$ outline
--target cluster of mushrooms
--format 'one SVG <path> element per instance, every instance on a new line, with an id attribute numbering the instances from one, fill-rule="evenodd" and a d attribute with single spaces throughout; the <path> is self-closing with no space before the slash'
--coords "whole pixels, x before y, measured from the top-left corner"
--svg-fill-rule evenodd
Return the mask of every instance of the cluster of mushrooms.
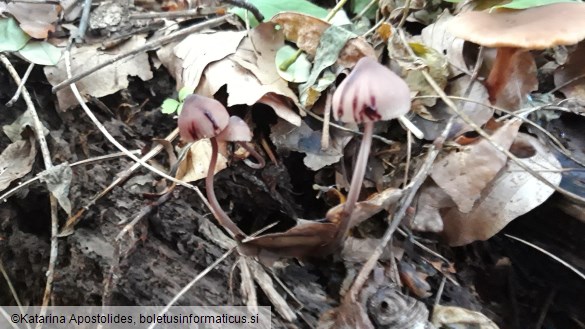
<path id="1" fill-rule="evenodd" d="M 212 147 L 212 155 L 206 180 L 206 191 L 215 219 L 241 244 L 252 250 L 270 249 L 281 256 L 300 257 L 311 255 L 321 255 L 334 252 L 344 240 L 350 228 L 352 214 L 359 196 L 365 173 L 372 140 L 374 122 L 398 118 L 416 135 L 422 134 L 403 116 L 409 111 L 411 102 L 409 88 L 404 80 L 371 57 L 363 57 L 357 63 L 353 70 L 342 82 L 336 90 L 333 96 L 332 108 L 334 119 L 346 123 L 363 123 L 364 131 L 355 165 L 347 198 L 340 211 L 334 208 L 327 213 L 325 221 L 304 221 L 286 232 L 268 234 L 250 239 L 229 217 L 222 209 L 217 201 L 213 187 L 213 180 L 218 152 L 218 141 L 237 142 L 248 150 L 257 160 L 254 168 L 261 168 L 264 164 L 262 158 L 247 143 L 253 138 L 250 129 L 241 118 L 234 116 L 230 117 L 225 107 L 217 100 L 197 95 L 191 95 L 186 98 L 178 122 L 181 137 L 184 142 L 190 142 L 209 137 Z M 302 242 L 292 237 L 305 237 Z"/>

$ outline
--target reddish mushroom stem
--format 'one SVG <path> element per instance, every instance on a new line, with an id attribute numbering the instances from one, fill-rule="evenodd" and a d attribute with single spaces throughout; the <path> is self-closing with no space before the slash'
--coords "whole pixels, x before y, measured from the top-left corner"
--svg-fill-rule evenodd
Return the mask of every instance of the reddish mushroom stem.
<path id="1" fill-rule="evenodd" d="M 263 157 L 256 151 L 254 147 L 250 145 L 246 142 L 238 142 L 238 144 L 244 148 L 256 161 L 256 163 L 253 162 L 248 159 L 244 159 L 245 164 L 254 169 L 260 169 L 264 168 L 265 164 L 265 161 Z"/>
<path id="2" fill-rule="evenodd" d="M 214 174 L 219 151 L 218 143 L 215 137 L 210 139 L 212 150 L 210 163 L 206 179 L 206 193 L 214 216 L 223 227 L 230 231 L 236 240 L 239 241 L 243 240 L 247 236 L 239 228 L 229 217 L 223 210 L 219 204 L 216 197 L 213 184 L 214 178 Z"/>
<path id="3" fill-rule="evenodd" d="M 486 81 L 486 86 L 488 90 L 490 103 L 494 103 L 500 93 L 507 83 L 510 75 L 510 67 L 514 56 L 520 52 L 520 48 L 506 47 L 497 48 L 497 55 L 494 64 Z"/>
<path id="4" fill-rule="evenodd" d="M 339 241 L 346 236 L 350 226 L 351 220 L 351 216 L 356 206 L 365 174 L 372 140 L 374 123 L 372 122 L 364 122 L 364 130 L 360 147 L 355 164 L 354 170 L 349 190 L 346 201 L 344 204 L 339 225 L 339 229 L 336 236 L 336 240 Z"/>

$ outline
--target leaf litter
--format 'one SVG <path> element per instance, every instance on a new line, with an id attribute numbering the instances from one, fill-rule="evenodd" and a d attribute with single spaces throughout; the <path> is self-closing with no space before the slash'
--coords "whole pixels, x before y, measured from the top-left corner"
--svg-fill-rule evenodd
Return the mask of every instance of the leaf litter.
<path id="1" fill-rule="evenodd" d="M 447 246 L 463 246 L 483 239 L 497 246 L 503 229 L 520 216 L 557 201 L 549 199 L 561 183 L 566 163 L 560 154 L 572 157 L 566 150 L 551 152 L 545 137 L 528 135 L 523 120 L 553 120 L 563 117 L 522 113 L 533 99 L 546 99 L 533 93 L 538 87 L 549 88 L 535 77 L 541 65 L 528 51 L 515 55 L 507 86 L 492 104 L 483 82 L 493 62 L 488 48 L 481 67 L 466 49 L 470 44 L 452 36 L 446 27 L 456 11 L 420 3 L 410 3 L 410 14 L 399 24 L 405 2 L 380 1 L 359 21 L 343 28 L 322 19 L 346 15 L 342 10 L 327 16 L 328 10 L 307 1 L 278 2 L 255 0 L 243 6 L 256 6 L 266 22 L 240 8 L 231 10 L 251 26 L 246 31 L 240 23 L 175 39 L 152 54 L 141 52 L 74 82 L 87 95 L 118 104 L 113 112 L 102 102 L 100 115 L 113 115 L 138 130 L 146 123 L 149 133 L 116 133 L 116 138 L 142 146 L 160 126 L 167 130 L 170 118 L 159 113 L 142 119 L 144 104 L 154 114 L 162 103 L 168 116 L 181 106 L 175 94 L 186 90 L 221 101 L 231 113 L 252 124 L 254 135 L 249 151 L 221 144 L 220 160 L 215 169 L 219 202 L 249 237 L 231 239 L 204 218 L 206 207 L 184 202 L 183 191 L 161 181 L 147 184 L 152 175 L 140 175 L 140 191 L 118 190 L 116 197 L 157 198 L 137 215 L 123 198 L 114 202 L 115 218 L 134 219 L 122 232 L 140 235 L 129 244 L 163 242 L 165 253 L 179 259 L 188 252 L 197 260 L 220 256 L 210 240 L 224 248 L 238 247 L 242 296 L 250 308 L 258 303 L 253 281 L 260 286 L 284 321 L 298 323 L 300 313 L 309 326 L 326 323 L 326 327 L 346 325 L 369 327 L 392 326 L 432 328 L 428 318 L 429 295 L 436 292 L 443 272 L 437 258 L 450 260 L 449 288 L 464 286 L 459 294 L 447 291 L 448 299 L 437 297 L 432 320 L 436 326 L 469 325 L 495 329 L 506 315 L 498 314 L 494 322 L 472 310 L 484 305 L 477 299 L 462 303 L 460 297 L 477 289 L 465 272 L 477 270 L 458 260 Z M 373 143 L 363 186 L 358 186 L 359 200 L 350 214 L 342 191 L 353 178 L 355 144 L 362 138 L 356 125 L 341 126 L 331 118 L 329 96 L 362 57 L 375 58 L 406 80 L 413 97 L 411 118 L 424 130 L 425 139 L 412 141 L 394 121 L 376 126 L 380 138 Z M 52 86 L 68 79 L 60 49 L 53 53 L 47 42 L 34 41 L 55 32 L 53 43 L 63 31 L 55 16 L 19 18 L 16 4 L 5 5 L 17 21 L 2 19 L 0 33 L 13 36 L 1 46 L 41 65 Z M 34 170 L 35 142 L 20 140 L 23 128 L 32 123 L 23 116 L 3 131 L 11 139 L 0 156 L 2 190 Z M 208 139 L 191 144 L 178 164 L 170 143 L 167 148 L 168 158 L 156 158 L 155 164 L 170 171 L 179 181 L 196 182 L 206 176 L 212 151 Z M 293 312 L 291 305 L 299 302 L 284 285 L 276 286 L 280 275 L 287 276 L 293 267 L 290 257 L 301 259 L 300 269 L 320 274 L 336 288 L 332 298 L 319 283 L 317 291 L 294 289 L 301 299 L 321 300 L 320 305 L 304 305 L 314 313 Z M 101 64 L 147 44 L 146 36 L 133 31 L 129 40 L 105 51 L 96 43 L 79 44 L 63 54 L 72 58 L 74 74 L 88 68 L 86 63 Z M 41 179 L 69 216 L 81 190 L 70 166 L 65 162 L 42 174 Z M 569 50 L 568 61 L 554 73 L 554 84 L 565 96 L 579 99 L 579 56 L 581 47 Z M 261 169 L 231 160 L 257 152 L 270 160 L 270 165 Z M 78 104 L 66 88 L 57 92 L 58 109 L 74 111 Z M 401 222 L 414 231 L 386 246 L 377 246 L 385 239 Z M 338 201 L 315 199 L 312 185 L 333 186 Z M 122 16 L 99 33 L 114 35 L 130 27 Z M 139 221 L 155 209 L 163 215 L 151 220 L 157 231 L 155 237 Z M 352 230 L 333 251 L 328 249 L 345 221 Z M 152 87 L 166 73 L 176 79 L 165 92 Z M 73 151 L 77 141 L 96 140 L 91 131 L 68 136 Z M 517 118 L 502 120 L 497 107 L 519 111 Z M 450 120 L 452 104 L 447 97 L 451 96 L 464 116 Z M 268 205 L 259 191 L 270 191 L 268 200 L 279 200 L 280 209 Z M 99 223 L 105 235 L 120 230 L 105 221 Z M 572 195 L 584 195 L 574 178 L 570 184 Z M 278 270 L 273 278 L 254 258 Z M 479 126 L 490 134 L 479 139 L 472 133 Z M 130 248 L 120 259 L 137 257 L 139 250 Z M 102 154 L 105 149 L 93 144 L 81 148 Z M 388 302 L 406 307 L 386 314 Z M 111 274 L 123 268 L 112 259 L 101 262 L 112 264 Z M 354 15 L 368 4 L 363 1 L 352 5 Z M 524 171 L 517 161 L 541 175 L 540 179 Z M 273 225 L 256 237 L 250 229 Z M 331 253 L 336 257 L 317 263 L 312 260 Z M 516 2 L 508 7 L 522 8 L 543 4 L 534 2 L 531 6 Z M 564 101 L 557 94 L 550 95 L 556 106 Z M 520 160 L 509 158 L 497 148 L 508 150 Z M 151 86 L 148 93 L 135 92 L 146 84 Z M 28 58 L 24 47 L 38 47 Z M 495 250 L 488 250 L 493 257 L 508 257 Z M 76 228 L 77 234 L 88 235 L 87 228 Z M 290 70 L 280 68 L 287 61 L 293 61 Z M 330 136 L 328 146 L 322 142 L 325 132 Z M 336 270 L 341 255 L 344 271 Z M 291 196 L 284 208 L 282 194 Z M 101 187 L 88 183 L 97 195 Z M 480 265 L 496 268 L 504 262 Z M 175 213 L 178 204 L 187 214 Z M 156 99 L 153 107 L 145 94 Z M 92 199 L 88 207 L 100 207 Z M 378 21 L 385 29 L 372 27 Z M 422 24 L 417 30 L 409 22 Z M 425 232 L 422 244 L 418 232 Z M 480 78 L 467 76 L 476 71 Z M 379 14 L 390 20 L 382 23 Z M 337 309 L 330 301 L 339 300 Z M 179 141 L 176 150 L 186 146 Z M 104 290 L 106 300 L 112 291 Z M 108 122 L 107 129 L 118 129 Z M 405 296 L 404 290 L 418 297 Z"/>

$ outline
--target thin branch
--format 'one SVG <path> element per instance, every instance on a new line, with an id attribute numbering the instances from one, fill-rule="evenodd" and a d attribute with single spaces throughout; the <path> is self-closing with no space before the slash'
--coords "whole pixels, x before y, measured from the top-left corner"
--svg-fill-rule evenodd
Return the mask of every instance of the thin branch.
<path id="1" fill-rule="evenodd" d="M 12 107 L 14 104 L 19 98 L 23 88 L 30 75 L 31 72 L 35 65 L 34 63 L 30 63 L 23 77 L 21 82 L 18 87 L 13 97 L 6 103 L 6 107 Z"/>

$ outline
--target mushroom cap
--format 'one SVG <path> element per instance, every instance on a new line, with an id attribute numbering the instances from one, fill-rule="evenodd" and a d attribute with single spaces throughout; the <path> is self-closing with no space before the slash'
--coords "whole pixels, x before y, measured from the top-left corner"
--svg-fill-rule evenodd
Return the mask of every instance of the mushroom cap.
<path id="1" fill-rule="evenodd" d="M 585 3 L 579 2 L 565 2 L 519 10 L 470 11 L 459 14 L 449 22 L 448 29 L 454 36 L 486 47 L 511 47 L 531 49 L 544 49 L 560 45 L 574 45 L 585 38 Z"/>
<path id="2" fill-rule="evenodd" d="M 252 133 L 249 127 L 244 120 L 237 116 L 232 116 L 229 118 L 229 122 L 227 126 L 217 137 L 218 140 L 233 142 L 247 142 L 251 141 L 252 137 Z"/>
<path id="3" fill-rule="evenodd" d="M 406 82 L 388 68 L 379 63 L 373 57 L 362 57 L 357 63 L 350 74 L 343 80 L 333 95 L 332 106 L 334 119 L 344 122 L 353 122 L 357 123 L 384 120 L 389 120 L 400 117 L 408 112 L 411 106 L 410 91 Z"/>
<path id="4" fill-rule="evenodd" d="M 198 95 L 193 94 L 186 97 L 183 104 L 183 107 L 178 119 L 178 125 L 181 138 L 184 142 L 190 142 L 205 138 L 209 138 L 217 136 L 221 131 L 225 129 L 229 121 L 229 115 L 226 109 L 221 103 L 214 99 Z"/>

